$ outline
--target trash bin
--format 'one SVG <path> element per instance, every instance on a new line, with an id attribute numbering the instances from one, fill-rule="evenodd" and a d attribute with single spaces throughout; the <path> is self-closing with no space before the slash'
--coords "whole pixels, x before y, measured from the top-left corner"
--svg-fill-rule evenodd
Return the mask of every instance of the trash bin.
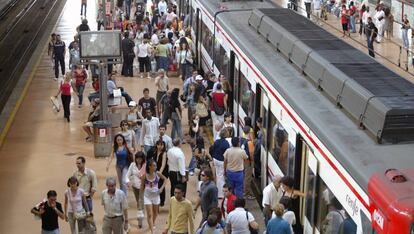
<path id="1" fill-rule="evenodd" d="M 111 134 L 111 123 L 108 121 L 95 121 L 94 123 L 93 121 L 94 135 L 94 153 L 95 157 L 109 157 L 111 154 L 112 147 Z"/>

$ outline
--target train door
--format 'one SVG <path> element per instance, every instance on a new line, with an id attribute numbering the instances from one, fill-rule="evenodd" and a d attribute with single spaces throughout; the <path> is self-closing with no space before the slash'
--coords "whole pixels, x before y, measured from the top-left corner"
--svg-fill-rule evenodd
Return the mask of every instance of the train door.
<path id="1" fill-rule="evenodd" d="M 259 90 L 257 95 L 260 95 L 260 106 L 259 115 L 262 119 L 262 127 L 260 131 L 261 139 L 260 162 L 255 161 L 255 164 L 260 163 L 260 167 L 255 166 L 255 170 L 258 169 L 261 173 L 261 188 L 264 188 L 270 181 L 271 177 L 275 176 L 272 171 L 268 169 L 268 140 L 267 138 L 269 125 L 268 123 L 270 108 L 270 102 L 266 92 L 258 83 L 257 86 L 257 90 Z"/>
<path id="2" fill-rule="evenodd" d="M 319 233 L 316 227 L 315 229 L 317 218 L 316 213 L 317 215 L 318 187 L 318 162 L 315 156 L 313 151 L 306 143 L 302 141 L 301 148 L 301 161 L 300 190 L 304 192 L 305 196 L 301 198 L 299 211 L 300 222 L 303 227 L 303 233 Z"/>
<path id="3" fill-rule="evenodd" d="M 200 45 L 200 38 L 202 38 L 201 23 L 202 23 L 201 18 L 201 13 L 199 8 L 197 8 L 195 13 L 195 17 L 192 22 L 193 26 L 193 27 L 195 30 L 195 37 L 193 41 L 195 40 L 195 49 L 194 47 L 196 65 L 198 70 L 202 69 L 201 68 L 201 64 Z"/>
<path id="4" fill-rule="evenodd" d="M 234 52 L 235 51 L 231 51 L 230 56 L 230 64 L 229 83 L 233 90 L 233 94 L 232 97 L 229 97 L 229 100 L 234 100 L 230 103 L 229 107 L 229 111 L 233 114 L 234 118 L 234 122 L 236 122 L 239 117 L 238 105 L 239 101 L 238 99 L 238 95 L 234 95 L 239 93 L 238 92 L 239 88 L 238 82 L 239 84 L 240 70 L 240 62 L 237 56 Z"/>

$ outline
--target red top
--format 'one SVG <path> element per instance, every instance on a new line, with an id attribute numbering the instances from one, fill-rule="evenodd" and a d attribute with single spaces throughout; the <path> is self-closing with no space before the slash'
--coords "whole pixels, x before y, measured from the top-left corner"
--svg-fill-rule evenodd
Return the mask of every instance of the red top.
<path id="1" fill-rule="evenodd" d="M 228 214 L 235 209 L 234 203 L 237 198 L 235 194 L 232 193 L 227 199 L 227 205 L 226 210 L 227 214 Z M 225 218 L 224 205 L 224 198 L 221 205 L 221 209 L 223 217 L 224 218 Z"/>
<path id="2" fill-rule="evenodd" d="M 341 24 L 347 24 L 348 22 L 347 13 L 348 15 L 348 10 L 342 10 L 341 13 Z"/>
<path id="3" fill-rule="evenodd" d="M 76 87 L 82 86 L 85 85 L 87 78 L 87 74 L 85 70 L 81 70 L 83 71 L 80 73 L 79 73 L 75 71 L 73 74 L 74 77 L 76 81 Z"/>
<path id="4" fill-rule="evenodd" d="M 216 92 L 212 93 L 212 100 L 213 100 L 211 104 L 211 108 L 210 106 L 211 111 L 214 111 L 213 105 L 213 101 L 216 102 L 217 105 L 221 107 L 224 107 L 224 96 L 227 94 L 223 93 Z"/>
<path id="5" fill-rule="evenodd" d="M 94 81 L 92 84 L 93 87 L 96 92 L 99 92 L 100 84 L 99 86 L 99 81 Z"/>
<path id="6" fill-rule="evenodd" d="M 71 94 L 71 84 L 67 82 L 63 82 L 60 87 L 60 88 L 62 95 L 66 96 L 70 96 Z"/>

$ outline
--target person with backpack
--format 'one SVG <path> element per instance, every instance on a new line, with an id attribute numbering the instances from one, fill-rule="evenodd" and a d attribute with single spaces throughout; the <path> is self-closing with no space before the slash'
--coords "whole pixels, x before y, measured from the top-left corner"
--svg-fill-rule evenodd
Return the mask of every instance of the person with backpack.
<path id="1" fill-rule="evenodd" d="M 211 107 L 210 107 L 213 126 L 217 124 L 219 122 L 224 122 L 224 114 L 227 109 L 227 94 L 223 91 L 222 87 L 221 83 L 217 84 L 217 90 L 211 94 L 212 98 L 211 99 Z M 213 137 L 217 134 L 215 129 L 213 127 Z"/>
<path id="2" fill-rule="evenodd" d="M 250 136 L 252 135 L 248 133 L 250 133 L 251 127 L 247 126 L 244 126 L 243 131 L 245 137 L 241 137 L 241 147 L 246 153 L 248 157 L 248 158 L 244 160 L 244 197 L 250 200 L 252 200 L 256 199 L 253 193 L 250 185 L 252 180 L 253 172 L 253 165 L 254 161 L 253 159 L 254 149 L 254 145 L 253 141 Z"/>
<path id="3" fill-rule="evenodd" d="M 375 58 L 374 47 L 374 41 L 378 34 L 378 30 L 374 23 L 373 22 L 371 17 L 368 17 L 367 20 L 366 30 L 367 41 L 368 51 L 370 56 L 374 58 Z"/>

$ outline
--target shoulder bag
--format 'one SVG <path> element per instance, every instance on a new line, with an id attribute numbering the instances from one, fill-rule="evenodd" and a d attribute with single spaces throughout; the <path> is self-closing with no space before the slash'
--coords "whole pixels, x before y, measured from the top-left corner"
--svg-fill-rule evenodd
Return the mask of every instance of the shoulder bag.
<path id="1" fill-rule="evenodd" d="M 224 106 L 219 106 L 215 98 L 214 99 L 214 95 L 212 99 L 212 100 L 214 112 L 218 115 L 223 115 L 225 111 L 225 110 Z"/>
<path id="2" fill-rule="evenodd" d="M 257 229 L 252 228 L 249 221 L 248 216 L 248 212 L 246 209 L 246 217 L 249 228 L 250 234 L 259 234 L 259 230 Z"/>
<path id="3" fill-rule="evenodd" d="M 70 198 L 68 198 L 71 203 L 72 209 L 73 211 L 73 215 L 75 220 L 82 220 L 86 219 L 87 214 L 84 208 L 83 208 L 79 211 L 75 211 L 75 207 L 72 200 L 71 190 L 69 188 L 68 190 L 68 197 Z M 83 204 L 83 200 L 82 198 L 82 202 Z"/>
<path id="4" fill-rule="evenodd" d="M 200 116 L 202 118 L 206 117 L 208 116 L 208 112 L 207 108 L 204 103 L 197 103 L 196 106 L 196 114 Z"/>

